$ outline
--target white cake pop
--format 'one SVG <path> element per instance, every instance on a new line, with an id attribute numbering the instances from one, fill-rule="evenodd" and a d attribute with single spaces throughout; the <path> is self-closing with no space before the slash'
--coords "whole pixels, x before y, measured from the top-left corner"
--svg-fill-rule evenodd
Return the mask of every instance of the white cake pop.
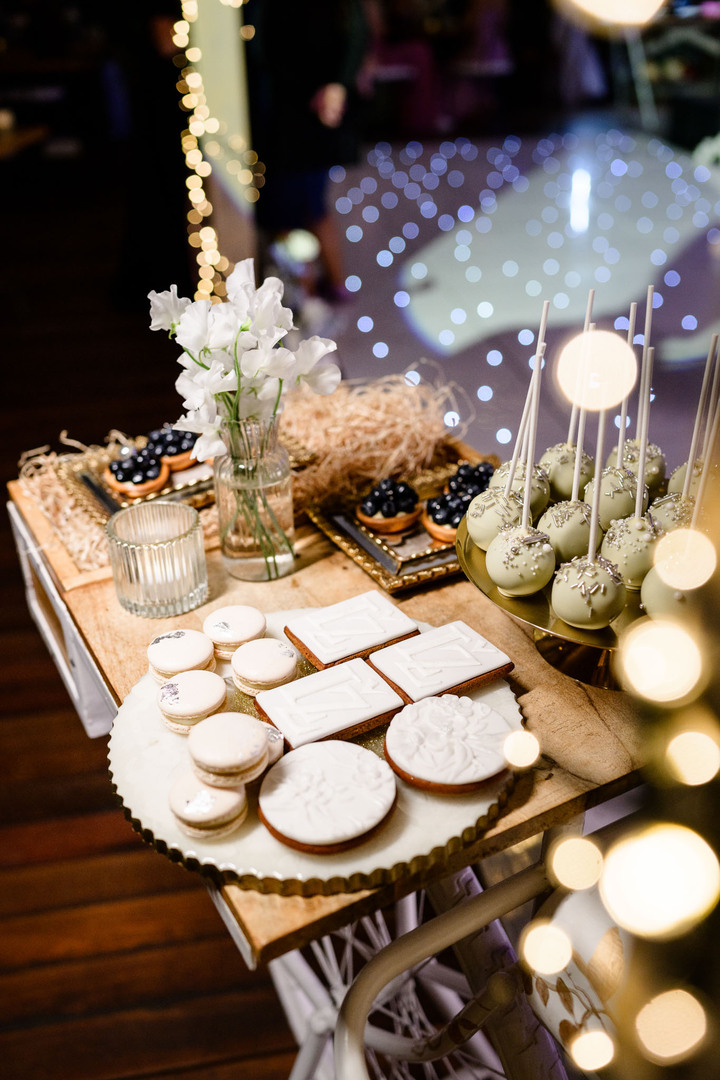
<path id="1" fill-rule="evenodd" d="M 532 518 L 536 519 L 547 506 L 550 499 L 550 484 L 546 470 L 539 465 L 534 465 L 531 472 L 532 479 L 531 490 L 531 505 L 530 510 Z M 495 471 L 489 482 L 489 488 L 496 487 L 505 488 L 511 466 L 511 462 L 504 462 Z M 511 488 L 522 496 L 525 489 L 526 465 L 522 462 L 518 462 L 515 468 Z"/>
<path id="2" fill-rule="evenodd" d="M 668 481 L 667 490 L 668 494 L 678 494 L 683 492 L 685 485 L 688 463 L 685 462 L 673 471 Z M 689 494 L 694 497 L 696 496 L 703 470 L 703 461 L 699 459 L 694 462 L 691 478 L 689 482 Z"/>
<path id="3" fill-rule="evenodd" d="M 666 476 L 666 461 L 665 456 L 660 447 L 648 441 L 646 448 L 644 476 L 651 497 L 659 494 Z M 639 469 L 641 450 L 639 439 L 634 438 L 625 441 L 623 448 L 623 465 L 637 477 Z M 615 465 L 617 458 L 617 449 L 616 448 L 607 460 L 607 465 Z"/>
<path id="4" fill-rule="evenodd" d="M 632 589 L 639 589 L 645 576 L 653 565 L 653 557 L 655 548 L 664 531 L 648 513 L 640 517 L 632 515 L 621 520 L 613 521 L 606 533 L 601 546 L 601 554 L 617 566 L 626 587 Z"/>
<path id="5" fill-rule="evenodd" d="M 488 574 L 504 596 L 528 596 L 541 590 L 552 578 L 555 568 L 555 555 L 547 536 L 531 526 L 521 525 L 503 528 L 489 545 L 486 554 L 486 568 Z"/>
<path id="6" fill-rule="evenodd" d="M 685 499 L 682 494 L 680 492 L 668 494 L 656 500 L 651 504 L 649 509 L 652 516 L 655 520 L 666 532 L 678 528 L 689 527 L 692 520 L 695 503 L 695 499 L 691 497 Z"/>
<path id="7" fill-rule="evenodd" d="M 646 575 L 642 583 L 640 594 L 642 607 L 649 616 L 654 617 L 670 616 L 681 619 L 697 611 L 699 606 L 697 589 L 689 590 L 681 590 L 666 583 L 661 576 L 657 566 L 653 566 Z"/>
<path id="8" fill-rule="evenodd" d="M 547 473 L 550 485 L 550 496 L 553 501 L 558 502 L 571 499 L 577 450 L 576 446 L 563 442 L 548 448 L 540 458 L 539 464 Z M 580 491 L 584 488 L 594 475 L 594 459 L 582 450 L 580 469 Z"/>
<path id="9" fill-rule="evenodd" d="M 466 515 L 466 524 L 468 533 L 472 541 L 483 550 L 487 550 L 490 543 L 497 535 L 501 528 L 516 525 L 521 521 L 523 506 L 521 495 L 512 490 L 507 497 L 502 489 L 490 488 L 474 497 L 470 503 Z"/>
<path id="10" fill-rule="evenodd" d="M 612 521 L 625 517 L 634 512 L 637 495 L 637 481 L 635 475 L 623 467 L 609 466 L 602 471 L 600 480 L 599 525 L 606 531 Z M 592 506 L 596 477 L 586 485 L 582 499 Z M 646 488 L 643 497 L 643 509 L 647 508 L 649 496 Z"/>
<path id="11" fill-rule="evenodd" d="M 623 611 L 626 599 L 626 589 L 616 566 L 600 555 L 593 556 L 586 554 L 560 566 L 554 580 L 551 597 L 552 607 L 557 617 L 572 626 L 592 630 L 604 628 Z"/>
<path id="12" fill-rule="evenodd" d="M 591 506 L 583 501 L 575 500 L 566 500 L 549 507 L 538 521 L 538 529 L 547 535 L 555 553 L 556 562 L 558 565 L 588 551 L 590 535 Z M 597 541 L 598 547 L 602 538 L 602 532 L 598 530 Z"/>

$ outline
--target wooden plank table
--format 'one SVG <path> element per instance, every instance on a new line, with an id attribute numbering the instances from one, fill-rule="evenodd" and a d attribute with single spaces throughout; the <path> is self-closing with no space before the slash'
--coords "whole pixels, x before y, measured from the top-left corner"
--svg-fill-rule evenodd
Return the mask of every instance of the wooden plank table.
<path id="1" fill-rule="evenodd" d="M 632 700 L 622 692 L 581 685 L 550 666 L 538 653 L 531 628 L 511 618 L 461 576 L 393 598 L 410 617 L 435 625 L 461 618 L 507 653 L 516 665 L 509 679 L 528 727 L 539 739 L 543 754 L 536 767 L 520 779 L 505 811 L 481 838 L 423 875 L 422 881 L 408 877 L 386 888 L 315 897 L 267 895 L 228 884 L 221 889 L 222 900 L 248 946 L 249 963 L 262 963 L 346 923 L 428 882 L 562 823 L 637 785 L 643 760 L 642 729 Z M 207 549 L 210 600 L 194 611 L 170 620 L 141 619 L 126 612 L 117 601 L 109 570 L 80 575 L 37 506 L 15 481 L 9 485 L 11 500 L 38 546 L 79 635 L 118 706 L 147 669 L 146 646 L 156 634 L 174 626 L 200 628 L 207 613 L 221 604 L 246 603 L 268 612 L 327 605 L 376 587 L 366 574 L 311 526 L 300 529 L 297 571 L 275 582 L 243 583 L 226 575 L 217 549 Z"/>

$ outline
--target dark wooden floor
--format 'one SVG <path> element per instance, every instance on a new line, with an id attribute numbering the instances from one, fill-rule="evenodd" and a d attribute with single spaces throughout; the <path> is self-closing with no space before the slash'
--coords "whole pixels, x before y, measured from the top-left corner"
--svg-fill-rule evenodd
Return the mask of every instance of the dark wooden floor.
<path id="1" fill-rule="evenodd" d="M 181 1080 L 286 1080 L 294 1057 L 294 1045 L 266 972 L 247 972 L 199 878 L 143 845 L 115 803 L 106 768 L 106 738 L 88 739 L 26 608 L 20 574 L 4 512 L 0 525 L 0 703 L 0 1073 L 8 1080 L 108 1080 L 171 1077 Z M 166 268 L 147 269 L 120 306 L 114 284 L 125 230 L 121 190 L 103 164 L 27 161 L 2 164 L 1 178 L 12 204 L 5 217 L 5 248 L 0 297 L 7 319 L 3 337 L 2 439 L 0 445 L 3 481 L 13 478 L 21 451 L 49 442 L 56 450 L 62 429 L 84 442 L 99 442 L 113 426 L 136 434 L 177 416 L 174 349 L 149 332 L 145 292 L 170 286 Z M 134 223 L 142 232 L 146 217 L 140 205 L 134 207 Z"/>

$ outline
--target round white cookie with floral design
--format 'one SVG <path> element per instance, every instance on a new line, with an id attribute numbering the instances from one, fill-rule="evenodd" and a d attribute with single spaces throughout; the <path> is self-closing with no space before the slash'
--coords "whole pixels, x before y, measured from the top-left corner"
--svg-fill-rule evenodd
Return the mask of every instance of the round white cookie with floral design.
<path id="1" fill-rule="evenodd" d="M 451 794 L 471 791 L 506 769 L 507 765 L 503 750 L 504 743 L 512 728 L 501 714 L 484 702 L 447 694 L 440 697 L 429 697 L 407 706 L 392 719 L 386 735 L 385 750 L 386 760 L 401 778 L 414 786 L 438 793 Z"/>
<path id="2" fill-rule="evenodd" d="M 261 821 L 277 839 L 293 848 L 315 854 L 335 854 L 367 839 L 382 826 L 394 807 L 397 793 L 395 777 L 387 764 L 371 751 L 349 742 L 331 740 L 303 745 L 288 753 L 270 769 L 263 780 L 259 795 L 258 811 Z"/>

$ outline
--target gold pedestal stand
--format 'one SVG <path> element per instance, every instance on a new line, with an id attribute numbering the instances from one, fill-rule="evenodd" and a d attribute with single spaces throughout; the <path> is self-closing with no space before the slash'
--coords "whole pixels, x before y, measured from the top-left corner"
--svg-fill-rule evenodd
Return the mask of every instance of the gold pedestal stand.
<path id="1" fill-rule="evenodd" d="M 550 604 L 551 583 L 539 592 L 527 597 L 507 597 L 502 594 L 487 573 L 484 552 L 470 539 L 464 518 L 457 530 L 456 547 L 459 564 L 466 577 L 496 605 L 520 621 L 533 627 L 536 647 L 545 660 L 558 670 L 582 683 L 608 689 L 619 689 L 612 671 L 612 658 L 622 632 L 642 614 L 639 591 L 628 591 L 628 598 L 624 610 L 608 627 L 594 631 L 575 628 L 557 618 Z"/>

